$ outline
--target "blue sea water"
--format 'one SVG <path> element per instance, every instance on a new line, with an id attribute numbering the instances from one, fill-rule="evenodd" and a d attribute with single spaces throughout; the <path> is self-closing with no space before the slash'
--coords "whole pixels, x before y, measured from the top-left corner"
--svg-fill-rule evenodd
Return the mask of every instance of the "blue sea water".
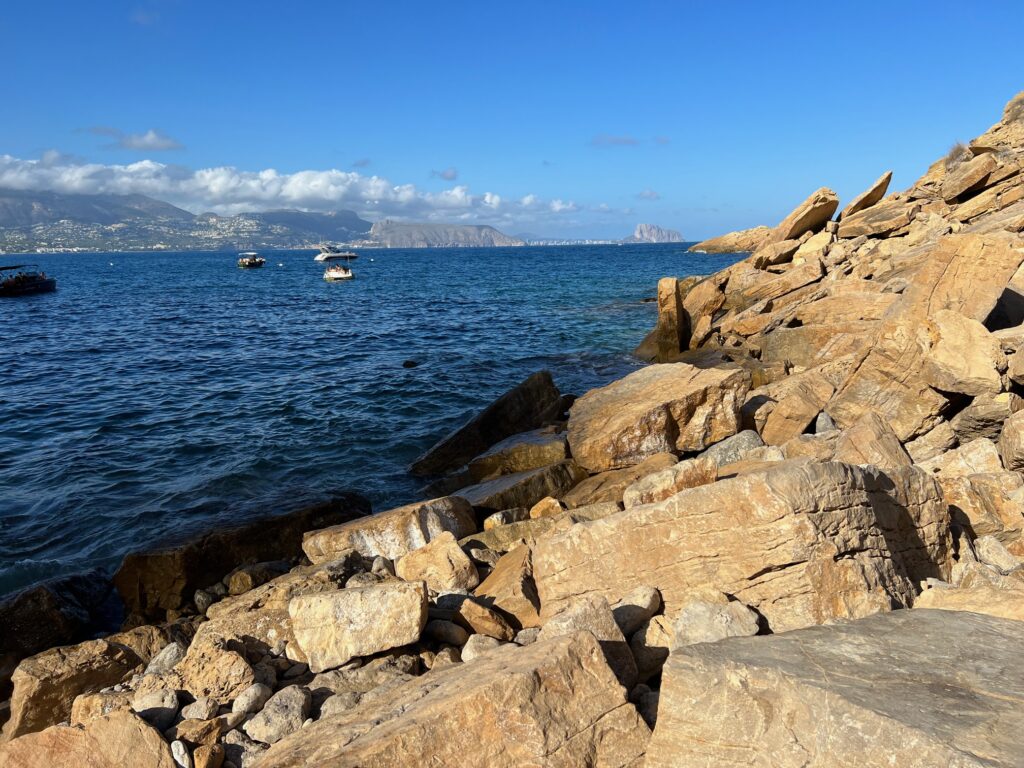
<path id="1" fill-rule="evenodd" d="M 0 595 L 47 577 L 98 566 L 113 569 L 125 553 L 218 525 L 318 502 L 341 488 L 362 492 L 380 509 L 417 499 L 420 483 L 404 470 L 421 451 L 536 369 L 550 369 L 563 392 L 579 393 L 619 377 L 640 364 L 629 354 L 653 325 L 657 307 L 643 299 L 653 297 L 659 276 L 712 273 L 739 258 L 735 255 L 686 254 L 682 244 L 489 249 L 364 251 L 354 266 L 356 280 L 329 285 L 310 251 L 268 252 L 265 269 L 239 270 L 233 253 L 59 254 L 30 257 L 58 279 L 57 293 L 0 302 Z"/>

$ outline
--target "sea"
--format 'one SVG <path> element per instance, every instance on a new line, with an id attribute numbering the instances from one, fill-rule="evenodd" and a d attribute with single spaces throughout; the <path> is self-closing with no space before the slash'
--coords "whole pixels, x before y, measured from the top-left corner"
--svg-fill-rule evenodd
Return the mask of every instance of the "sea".
<path id="1" fill-rule="evenodd" d="M 353 265 L 355 280 L 328 284 L 311 250 L 265 252 L 266 267 L 242 271 L 230 252 L 48 254 L 25 257 L 58 279 L 57 292 L 0 301 L 0 596 L 37 581 L 99 566 L 112 572 L 126 552 L 171 542 L 205 530 L 323 501 L 342 489 L 363 493 L 377 511 L 419 499 L 422 482 L 405 471 L 416 456 L 535 370 L 548 369 L 563 392 L 579 394 L 622 376 L 641 365 L 630 353 L 654 325 L 656 284 L 660 277 L 712 273 L 741 256 L 689 254 L 684 244 L 457 249 L 363 250 Z M 3 256 L 0 264 L 20 263 L 17 256 Z"/>

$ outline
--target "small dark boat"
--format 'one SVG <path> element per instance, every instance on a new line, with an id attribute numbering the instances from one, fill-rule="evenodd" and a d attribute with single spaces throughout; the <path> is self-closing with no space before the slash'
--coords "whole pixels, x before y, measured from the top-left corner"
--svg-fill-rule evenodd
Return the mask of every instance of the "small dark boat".
<path id="1" fill-rule="evenodd" d="M 32 264 L 0 266 L 0 297 L 12 297 L 42 293 L 52 292 L 56 290 L 56 279 L 48 276 L 36 265 Z"/>
<path id="2" fill-rule="evenodd" d="M 248 269 L 261 268 L 266 264 L 265 259 L 259 256 L 257 253 L 249 251 L 250 252 L 245 252 L 239 253 L 239 258 L 237 263 L 239 268 Z"/>

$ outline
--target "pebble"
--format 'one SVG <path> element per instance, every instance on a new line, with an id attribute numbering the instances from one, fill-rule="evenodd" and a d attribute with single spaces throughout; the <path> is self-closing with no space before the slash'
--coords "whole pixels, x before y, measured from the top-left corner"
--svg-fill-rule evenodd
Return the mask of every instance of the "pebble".
<path id="1" fill-rule="evenodd" d="M 168 644 L 151 659 L 145 670 L 145 674 L 161 675 L 168 672 L 184 658 L 187 650 L 184 644 L 177 641 Z"/>
<path id="2" fill-rule="evenodd" d="M 192 758 L 185 744 L 181 740 L 176 740 L 171 743 L 171 753 L 176 765 L 182 768 L 194 768 Z"/>
<path id="3" fill-rule="evenodd" d="M 243 691 L 233 702 L 231 710 L 233 712 L 254 713 L 259 711 L 273 694 L 272 689 L 267 685 L 260 683 L 255 683 Z"/>

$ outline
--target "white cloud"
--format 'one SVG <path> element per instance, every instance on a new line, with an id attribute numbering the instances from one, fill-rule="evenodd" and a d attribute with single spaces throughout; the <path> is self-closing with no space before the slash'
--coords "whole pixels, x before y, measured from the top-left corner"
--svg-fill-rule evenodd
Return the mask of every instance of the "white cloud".
<path id="1" fill-rule="evenodd" d="M 440 178 L 449 181 L 453 181 L 458 178 L 459 173 L 457 168 L 453 167 L 449 167 L 440 171 L 436 170 L 431 170 L 431 176 Z"/>
<path id="2" fill-rule="evenodd" d="M 580 207 L 575 203 L 571 201 L 563 201 L 560 199 L 554 199 L 549 204 L 549 208 L 553 213 L 574 212 L 579 211 Z"/>
<path id="3" fill-rule="evenodd" d="M 319 211 L 350 209 L 376 218 L 384 216 L 407 220 L 461 220 L 491 223 L 554 222 L 562 215 L 582 210 L 576 203 L 557 199 L 547 202 L 532 194 L 511 200 L 491 191 L 474 195 L 466 184 L 435 192 L 424 191 L 411 184 L 394 184 L 382 177 L 335 169 L 281 173 L 273 169 L 246 171 L 226 166 L 193 170 L 183 166 L 146 159 L 127 164 L 92 163 L 51 150 L 35 161 L 0 154 L 0 188 L 87 194 L 143 194 L 175 204 L 194 212 L 213 211 L 222 214 L 285 208 Z"/>
<path id="4" fill-rule="evenodd" d="M 181 143 L 160 131 L 155 129 L 150 129 L 143 133 L 126 133 L 116 128 L 105 126 L 93 126 L 86 130 L 96 135 L 107 136 L 117 139 L 113 144 L 105 145 L 109 149 L 124 149 L 136 151 L 160 151 L 179 150 L 184 148 Z"/>
<path id="5" fill-rule="evenodd" d="M 636 146 L 640 143 L 638 139 L 630 135 L 617 135 L 599 134 L 590 141 L 592 145 L 598 147 L 611 147 Z"/>
<path id="6" fill-rule="evenodd" d="M 654 190 L 649 188 L 646 188 L 637 194 L 637 198 L 643 200 L 652 201 L 660 199 L 660 194 Z"/>

